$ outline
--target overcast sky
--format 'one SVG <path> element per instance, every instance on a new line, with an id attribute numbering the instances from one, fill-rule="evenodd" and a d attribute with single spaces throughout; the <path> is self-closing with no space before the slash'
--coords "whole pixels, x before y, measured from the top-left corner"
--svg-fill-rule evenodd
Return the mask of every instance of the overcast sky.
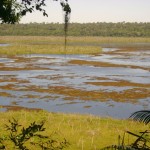
<path id="1" fill-rule="evenodd" d="M 150 22 L 150 0 L 68 0 L 72 10 L 70 23 L 71 22 L 77 22 L 81 23 L 92 22 L 123 22 L 121 21 L 130 22 Z M 21 23 L 40 22 L 58 22 L 62 23 L 63 21 L 63 13 L 60 5 L 59 2 L 54 1 L 50 0 L 48 0 L 46 9 L 49 16 L 47 19 L 47 17 L 43 17 L 41 13 L 37 12 L 32 13 L 34 14 L 29 14 L 21 19 Z"/>

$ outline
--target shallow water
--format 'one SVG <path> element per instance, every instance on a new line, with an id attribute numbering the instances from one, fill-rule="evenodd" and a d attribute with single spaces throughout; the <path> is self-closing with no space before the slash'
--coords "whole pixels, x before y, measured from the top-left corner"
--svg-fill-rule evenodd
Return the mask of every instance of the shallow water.
<path id="1" fill-rule="evenodd" d="M 0 46 L 3 46 L 1 47 L 5 46 L 9 46 L 11 44 L 4 43 L 0 43 Z"/>
<path id="2" fill-rule="evenodd" d="M 54 112 L 81 113 L 85 113 L 103 116 L 109 116 L 117 118 L 128 118 L 132 112 L 143 109 L 149 109 L 150 107 L 150 49 L 131 49 L 125 48 L 121 49 L 117 48 L 104 48 L 102 53 L 99 55 L 37 55 L 30 55 L 11 57 L 4 57 L 0 58 L 0 105 L 2 106 L 1 111 L 4 111 L 11 108 L 14 109 L 20 106 L 22 107 L 43 109 Z"/>

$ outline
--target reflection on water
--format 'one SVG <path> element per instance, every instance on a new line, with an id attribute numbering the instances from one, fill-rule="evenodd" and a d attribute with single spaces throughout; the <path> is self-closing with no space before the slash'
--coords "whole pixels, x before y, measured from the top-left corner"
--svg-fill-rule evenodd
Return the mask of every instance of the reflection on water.
<path id="1" fill-rule="evenodd" d="M 11 58 L 4 57 L 0 59 L 0 105 L 5 106 L 21 106 L 31 108 L 39 108 L 54 112 L 90 113 L 95 115 L 116 117 L 119 118 L 127 118 L 132 112 L 143 109 L 149 109 L 150 103 L 150 56 L 150 50 L 140 49 L 134 49 L 104 48 L 102 54 L 96 56 L 86 55 L 41 55 L 19 56 Z M 0 110 L 4 112 L 4 108 Z"/>
<path id="2" fill-rule="evenodd" d="M 5 46 L 9 46 L 11 44 L 1 43 L 0 42 L 0 46 L 3 46 L 1 47 Z"/>

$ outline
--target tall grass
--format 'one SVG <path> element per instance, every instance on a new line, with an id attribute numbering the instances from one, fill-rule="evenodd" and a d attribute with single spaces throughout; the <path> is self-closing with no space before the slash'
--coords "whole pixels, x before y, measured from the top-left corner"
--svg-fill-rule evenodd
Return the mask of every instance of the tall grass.
<path id="1" fill-rule="evenodd" d="M 130 43 L 145 43 L 149 44 L 150 42 L 150 38 L 144 38 L 120 37 L 68 37 L 68 43 L 66 51 L 65 48 L 64 37 L 48 36 L 0 36 L 0 43 L 8 43 L 11 45 L 7 47 L 0 47 L 0 54 L 3 55 L 9 55 L 28 54 L 91 54 L 100 53 L 102 44 L 107 44 L 109 47 L 109 44 L 115 44 L 117 43 L 125 46 Z"/>
<path id="2" fill-rule="evenodd" d="M 63 37 L 34 37 L 36 36 L 30 37 L 31 36 L 27 37 L 23 36 L 20 37 L 16 36 L 14 37 L 8 36 L 4 37 L 0 37 L 0 43 L 8 43 L 11 45 L 4 47 L 0 47 L 0 54 L 3 55 L 10 55 L 29 54 L 91 54 L 100 53 L 101 49 L 100 46 L 87 45 L 80 45 L 76 44 L 76 43 L 72 45 L 70 43 L 65 50 L 64 40 Z"/>
<path id="3" fill-rule="evenodd" d="M 53 135 L 57 137 L 58 139 L 65 138 L 70 144 L 70 146 L 65 150 L 96 150 L 112 144 L 118 144 L 118 135 L 124 136 L 123 135 L 125 130 L 129 130 L 132 132 L 136 133 L 140 131 L 142 131 L 148 128 L 146 125 L 139 123 L 127 120 L 120 120 L 108 118 L 102 118 L 90 115 L 69 114 L 55 113 L 49 113 L 45 111 L 40 111 L 38 112 L 34 111 L 30 112 L 24 111 L 10 111 L 8 112 L 1 112 L 0 115 L 0 128 L 1 134 L 0 136 L 5 136 L 8 134 L 7 133 L 4 129 L 4 124 L 7 124 L 8 120 L 14 117 L 14 118 L 19 120 L 20 124 L 24 126 L 28 126 L 30 123 L 34 121 L 39 122 L 43 120 L 46 120 L 45 125 L 46 131 L 43 135 Z M 126 143 L 130 143 L 134 140 L 132 136 L 130 137 L 126 137 Z"/>
<path id="4" fill-rule="evenodd" d="M 136 43 L 140 42 L 141 43 L 148 43 L 150 42 L 150 38 L 142 37 L 91 37 L 93 36 L 78 37 L 68 36 L 68 42 L 72 42 L 74 43 L 79 42 L 86 43 L 115 43 L 119 42 L 124 43 L 130 43 L 128 42 Z M 34 43 L 38 42 L 42 43 L 43 42 L 50 43 L 55 42 L 60 43 L 64 43 L 64 37 L 62 36 L 0 36 L 0 43 L 6 42 L 11 43 L 30 43 L 34 42 Z"/>
<path id="5" fill-rule="evenodd" d="M 142 38 L 122 37 L 68 37 L 68 42 L 67 49 L 65 49 L 64 37 L 61 37 L 51 36 L 50 37 L 46 36 L 0 36 L 0 43 L 9 43 L 10 45 L 11 46 L 4 47 L 0 47 L 0 54 L 3 55 L 9 55 L 28 54 L 91 54 L 100 53 L 102 44 L 107 44 L 109 47 L 109 44 L 117 43 L 127 45 L 125 44 L 134 43 L 150 43 L 150 38 Z"/>
<path id="6" fill-rule="evenodd" d="M 64 45 L 57 44 L 56 46 L 56 44 L 48 45 L 30 45 L 14 44 L 16 45 L 12 45 L 7 47 L 0 47 L 0 54 L 3 55 L 12 55 L 29 54 L 89 54 L 100 53 L 101 49 L 100 47 L 88 46 L 67 46 L 66 50 L 64 49 Z"/>

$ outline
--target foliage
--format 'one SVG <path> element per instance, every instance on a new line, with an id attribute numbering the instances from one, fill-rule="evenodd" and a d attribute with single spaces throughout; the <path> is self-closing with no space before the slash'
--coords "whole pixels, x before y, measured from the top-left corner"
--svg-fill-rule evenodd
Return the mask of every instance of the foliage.
<path id="1" fill-rule="evenodd" d="M 46 6 L 46 0 L 35 0 L 37 1 L 31 0 L 21 0 L 21 3 L 16 0 L 1 0 L 0 3 L 0 21 L 2 21 L 2 23 L 15 24 L 15 23 L 20 21 L 20 18 L 28 13 L 32 13 L 35 9 L 42 12 L 43 14 L 43 16 L 47 16 L 48 18 L 48 15 L 45 10 L 41 7 Z M 60 3 L 65 14 L 64 17 L 65 26 L 64 24 L 65 38 L 65 48 L 66 50 L 67 41 L 67 37 L 68 25 L 70 17 L 71 9 L 68 3 L 68 0 L 60 0 Z M 57 1 L 59 0 L 55 0 L 53 1 Z"/>
<path id="2" fill-rule="evenodd" d="M 144 123 L 147 124 L 150 122 L 150 110 L 143 110 L 135 112 L 129 117 L 136 121 L 139 121 Z"/>
<path id="3" fill-rule="evenodd" d="M 65 11 L 64 18 L 65 26 L 64 24 L 65 38 L 65 49 L 66 51 L 67 41 L 67 35 L 68 29 L 68 25 L 70 18 L 71 9 L 69 5 L 68 4 L 67 2 L 66 4 L 63 2 L 61 2 L 61 6 L 62 6 L 64 13 Z"/>
<path id="4" fill-rule="evenodd" d="M 3 23 L 12 23 L 12 24 L 19 21 L 21 16 L 19 10 L 20 12 L 21 7 L 21 3 L 20 5 L 16 0 L 1 0 L 0 3 L 0 19 L 2 22 Z"/>
<path id="5" fill-rule="evenodd" d="M 69 30 L 68 31 L 67 35 L 70 36 L 94 36 L 113 37 L 150 37 L 150 23 L 131 23 L 125 22 L 127 23 L 122 22 L 118 23 L 111 23 L 99 22 L 97 23 L 87 23 L 83 24 L 75 23 L 69 23 L 69 27 L 67 26 Z M 64 34 L 64 24 L 54 23 L 39 23 L 41 24 L 35 23 L 31 23 L 27 24 L 19 24 L 13 25 L 1 24 L 0 27 L 0 35 L 5 35 L 3 36 L 10 35 L 22 35 L 46 36 L 63 36 Z"/>
<path id="6" fill-rule="evenodd" d="M 21 125 L 17 122 L 19 121 L 13 118 L 12 120 L 9 120 L 9 125 L 7 125 L 5 126 L 7 130 L 8 132 L 9 130 L 9 136 L 4 138 L 5 139 L 1 138 L 0 141 L 0 149 L 11 149 L 11 145 L 8 145 L 4 144 L 4 141 L 8 140 L 11 141 L 13 149 L 25 150 L 29 150 L 31 148 L 27 148 L 26 143 L 30 142 L 30 145 L 32 145 L 36 147 L 40 147 L 42 149 L 56 150 L 61 150 L 65 148 L 69 143 L 68 143 L 65 138 L 64 141 L 61 142 L 57 140 L 51 139 L 53 138 L 49 136 L 45 136 L 40 133 L 44 131 L 45 131 L 44 124 L 44 122 L 39 123 L 39 124 L 35 122 L 31 123 L 27 128 L 22 127 L 21 131 L 20 129 Z"/>
<path id="7" fill-rule="evenodd" d="M 37 1 L 31 0 L 21 0 L 21 2 L 20 2 L 16 0 L 1 0 L 0 3 L 0 19 L 2 22 L 3 23 L 13 24 L 17 22 L 19 22 L 22 16 L 26 15 L 27 13 L 31 13 L 35 10 L 41 11 L 43 14 L 43 16 L 47 16 L 48 18 L 48 15 L 43 7 L 46 6 L 46 0 L 35 0 Z M 66 15 L 64 16 L 69 17 L 67 16 L 71 13 L 71 9 L 68 3 L 68 0 L 60 0 L 60 5 L 61 3 L 62 8 Z M 59 0 L 55 0 L 53 1 L 57 1 Z M 67 23 L 66 19 L 65 22 L 66 23 Z"/>
<path id="8" fill-rule="evenodd" d="M 122 139 L 122 142 L 120 142 L 120 138 L 118 138 L 119 140 L 118 145 L 112 145 L 104 148 L 101 150 L 107 150 L 105 149 L 110 150 L 108 149 L 114 150 L 112 149 L 119 150 L 150 150 L 150 146 L 146 144 L 149 143 L 150 143 L 150 140 L 149 135 L 150 131 L 148 130 L 143 131 L 145 132 L 140 132 L 140 135 L 134 133 L 129 131 L 127 131 L 125 132 L 131 135 L 136 137 L 135 141 L 131 144 L 129 145 L 125 145 L 124 141 L 125 135 L 125 133 Z M 143 122 L 143 123 L 148 124 L 150 121 L 150 111 L 148 110 L 142 110 L 140 111 L 135 112 L 128 118 L 131 118 L 136 121 Z"/>

